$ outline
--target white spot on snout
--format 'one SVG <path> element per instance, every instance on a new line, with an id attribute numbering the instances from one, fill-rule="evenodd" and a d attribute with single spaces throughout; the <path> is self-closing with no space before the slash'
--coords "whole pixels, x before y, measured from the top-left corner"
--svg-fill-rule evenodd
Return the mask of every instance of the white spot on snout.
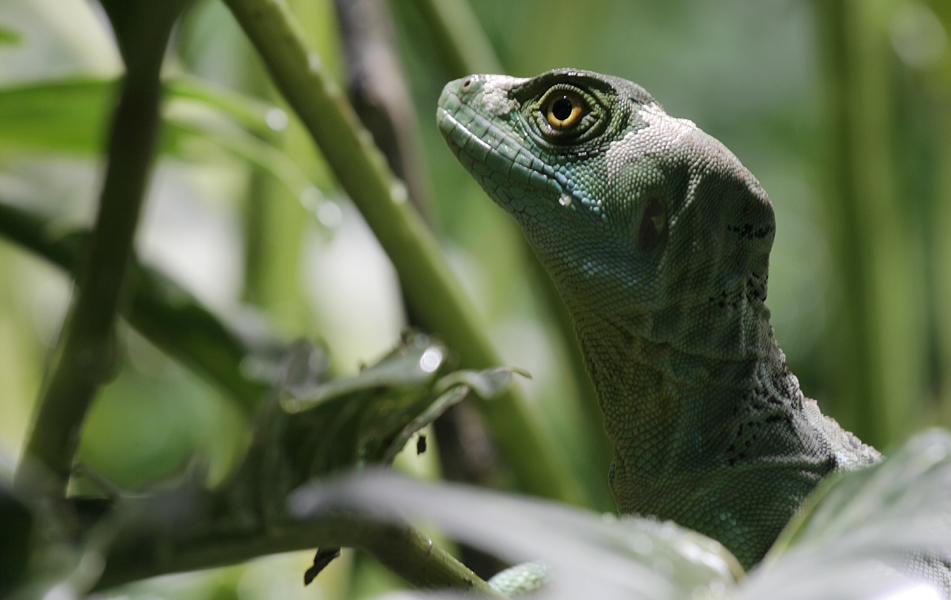
<path id="1" fill-rule="evenodd" d="M 519 104 L 516 100 L 509 97 L 508 92 L 516 85 L 524 81 L 524 79 L 522 79 L 499 75 L 486 75 L 484 80 L 483 89 L 483 103 L 487 111 L 496 116 L 501 116 L 519 108 Z"/>
<path id="2" fill-rule="evenodd" d="M 572 202 L 572 198 L 567 195 L 563 195 L 559 200 L 559 204 L 564 207 L 568 207 L 570 206 Z"/>

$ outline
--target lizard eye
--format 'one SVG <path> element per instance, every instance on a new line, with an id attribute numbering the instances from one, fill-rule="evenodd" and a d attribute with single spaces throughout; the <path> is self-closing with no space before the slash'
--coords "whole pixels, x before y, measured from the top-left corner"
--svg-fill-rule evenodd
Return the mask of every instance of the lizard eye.
<path id="1" fill-rule="evenodd" d="M 528 132 L 541 144 L 568 153 L 574 152 L 599 136 L 603 131 L 608 120 L 609 108 L 598 94 L 600 90 L 593 90 L 581 85 L 574 85 L 572 81 L 561 81 L 549 86 L 538 95 L 538 89 L 527 87 L 524 91 L 527 121 L 530 126 Z"/>
<path id="2" fill-rule="evenodd" d="M 641 251 L 648 251 L 654 248 L 665 236 L 667 223 L 666 222 L 666 212 L 663 203 L 656 197 L 651 197 L 648 201 L 640 220 L 637 230 L 635 242 L 637 248 Z"/>
<path id="3" fill-rule="evenodd" d="M 583 109 L 584 105 L 581 99 L 576 94 L 569 92 L 565 92 L 555 95 L 548 101 L 545 112 L 548 123 L 556 130 L 563 130 L 572 127 L 580 121 L 583 115 Z"/>

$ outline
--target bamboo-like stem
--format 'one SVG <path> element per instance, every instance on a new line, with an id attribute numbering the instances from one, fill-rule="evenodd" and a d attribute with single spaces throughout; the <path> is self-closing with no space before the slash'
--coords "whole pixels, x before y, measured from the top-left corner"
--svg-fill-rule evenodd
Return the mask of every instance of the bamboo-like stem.
<path id="1" fill-rule="evenodd" d="M 919 319 L 920 277 L 909 241 L 909 220 L 896 198 L 893 163 L 889 151 L 892 126 L 889 87 L 891 70 L 881 66 L 891 54 L 885 33 L 873 15 L 875 6 L 834 0 L 816 2 L 827 103 L 825 170 L 825 202 L 831 252 L 837 286 L 830 335 L 835 376 L 835 404 L 832 413 L 869 444 L 883 446 L 902 437 L 919 408 L 924 391 L 923 321 Z"/>
<path id="2" fill-rule="evenodd" d="M 853 61 L 848 42 L 847 3 L 839 0 L 817 2 L 821 35 L 823 63 L 826 70 L 825 78 L 828 127 L 826 156 L 840 158 L 834 165 L 829 165 L 826 178 L 828 193 L 826 209 L 834 243 L 832 250 L 840 281 L 839 307 L 848 306 L 847 310 L 836 310 L 839 341 L 837 368 L 850 383 L 847 389 L 840 389 L 837 400 L 843 410 L 840 417 L 846 427 L 855 428 L 858 424 L 858 414 L 845 414 L 852 407 L 858 407 L 863 396 L 870 403 L 877 395 L 875 360 L 868 354 L 872 347 L 869 327 L 870 297 L 864 292 L 869 286 L 868 263 L 864 259 L 861 221 L 853 217 L 859 213 L 858 193 L 855 187 L 855 165 L 851 158 L 854 154 L 849 115 L 850 106 L 849 95 L 855 86 Z"/>
<path id="3" fill-rule="evenodd" d="M 442 51 L 440 55 L 445 65 L 455 78 L 475 73 L 503 73 L 502 67 L 483 29 L 478 24 L 478 20 L 466 0 L 415 0 L 414 3 L 422 15 L 437 45 Z"/>
<path id="4" fill-rule="evenodd" d="M 365 550 L 413 586 L 426 589 L 445 588 L 478 592 L 489 597 L 503 598 L 479 577 L 414 527 L 373 520 L 342 513 L 301 518 L 276 525 L 228 530 L 209 527 L 214 517 L 202 517 L 185 521 L 180 525 L 173 522 L 156 522 L 154 515 L 148 516 L 134 507 L 125 508 L 139 513 L 140 523 L 125 522 L 123 530 L 110 548 L 103 573 L 95 589 L 103 589 L 158 575 L 217 567 L 241 562 L 265 555 L 323 547 L 350 547 Z M 175 498 L 167 498 L 163 506 L 176 503 Z"/>
<path id="5" fill-rule="evenodd" d="M 121 84 L 108 144 L 108 162 L 95 226 L 84 261 L 79 271 L 77 297 L 70 310 L 49 378 L 43 390 L 25 453 L 44 465 L 48 474 L 39 481 L 31 481 L 31 468 L 18 470 L 18 485 L 34 487 L 55 497 L 64 495 L 85 417 L 98 389 L 112 374 L 115 361 L 114 326 L 133 252 L 133 241 L 157 139 L 161 93 L 160 72 L 164 50 L 173 19 L 155 26 L 166 31 L 153 33 L 133 55 L 134 60 Z"/>
<path id="6" fill-rule="evenodd" d="M 541 309 L 547 313 L 557 337 L 565 352 L 568 369 L 566 376 L 574 386 L 567 395 L 573 396 L 583 419 L 577 425 L 585 432 L 580 437 L 586 442 L 586 462 L 593 467 L 582 474 L 590 503 L 601 510 L 613 510 L 615 506 L 605 477 L 614 455 L 614 449 L 603 428 L 603 416 L 594 387 L 587 372 L 578 344 L 573 321 L 550 276 L 521 233 L 515 233 L 523 254 L 512 258 L 523 262 L 536 296 L 541 302 Z M 503 68 L 487 37 L 466 0 L 413 0 L 426 21 L 452 77 L 462 77 L 475 73 L 504 73 Z M 518 228 L 510 227 L 493 233 L 498 236 L 511 235 Z"/>
<path id="7" fill-rule="evenodd" d="M 405 191 L 392 176 L 382 155 L 374 146 L 338 87 L 328 77 L 318 55 L 307 48 L 296 21 L 283 3 L 258 0 L 224 0 L 260 54 L 277 88 L 302 120 L 343 187 L 359 209 L 394 264 L 402 282 L 408 304 L 426 327 L 441 336 L 460 357 L 463 367 L 484 368 L 502 363 L 471 303 L 443 257 L 437 243 L 407 201 Z M 514 390 L 501 397 L 480 403 L 481 409 L 523 490 L 543 496 L 576 502 L 583 496 L 579 486 L 556 460 L 552 443 L 544 438 L 521 395 Z"/>

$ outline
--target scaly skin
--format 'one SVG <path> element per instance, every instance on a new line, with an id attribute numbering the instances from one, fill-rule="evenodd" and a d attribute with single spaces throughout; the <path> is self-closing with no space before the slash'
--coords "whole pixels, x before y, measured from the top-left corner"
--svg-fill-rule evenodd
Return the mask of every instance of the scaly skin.
<path id="1" fill-rule="evenodd" d="M 458 158 L 494 200 L 516 219 L 554 280 L 575 321 L 577 334 L 605 416 L 605 429 L 617 449 L 609 478 L 620 511 L 669 519 L 719 540 L 748 568 L 760 560 L 805 497 L 829 472 L 870 465 L 881 455 L 820 413 L 814 401 L 805 399 L 773 336 L 766 300 L 768 260 L 775 229 L 772 205 L 757 181 L 724 146 L 687 120 L 670 118 L 644 89 L 624 79 L 562 68 L 530 79 L 478 74 L 447 84 L 439 101 L 437 124 Z"/>

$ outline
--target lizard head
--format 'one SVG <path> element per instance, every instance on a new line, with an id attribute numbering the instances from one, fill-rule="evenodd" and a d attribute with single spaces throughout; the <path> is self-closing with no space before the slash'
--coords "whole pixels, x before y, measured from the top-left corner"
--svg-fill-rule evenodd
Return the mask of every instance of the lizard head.
<path id="1" fill-rule="evenodd" d="M 475 75 L 448 83 L 440 97 L 437 119 L 441 132 L 456 155 L 496 203 L 515 217 L 578 319 L 577 308 L 623 324 L 626 328 L 660 343 L 692 336 L 684 327 L 698 329 L 712 324 L 712 319 L 732 322 L 735 336 L 752 303 L 764 311 L 769 253 L 775 231 L 771 204 L 757 181 L 723 145 L 687 120 L 671 118 L 642 87 L 622 79 L 571 69 L 558 69 L 527 80 L 495 75 Z"/>

